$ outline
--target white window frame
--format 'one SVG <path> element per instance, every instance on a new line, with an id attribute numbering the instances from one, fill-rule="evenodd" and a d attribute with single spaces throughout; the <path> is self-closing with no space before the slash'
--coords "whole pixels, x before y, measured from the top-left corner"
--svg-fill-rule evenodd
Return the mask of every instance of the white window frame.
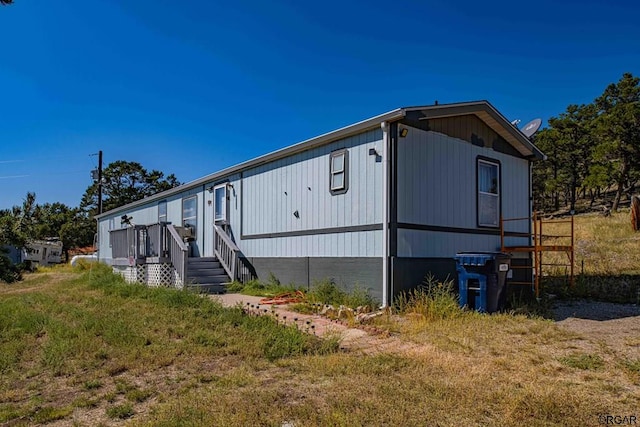
<path id="1" fill-rule="evenodd" d="M 190 224 L 191 227 L 193 227 L 193 240 L 196 240 L 197 233 L 198 213 L 198 199 L 196 194 L 192 196 L 186 197 L 182 199 L 182 226 L 185 227 L 187 226 L 187 220 L 192 220 L 193 218 L 195 224 Z M 185 216 L 185 203 L 194 199 L 195 204 L 194 209 L 194 214 L 191 216 Z"/>
<path id="2" fill-rule="evenodd" d="M 214 213 L 214 223 L 226 223 L 227 219 L 227 183 L 217 184 L 219 185 L 214 186 L 213 191 Z M 218 192 L 222 190 L 222 200 L 221 213 L 222 214 L 218 215 L 219 206 L 218 205 Z"/>
<path id="3" fill-rule="evenodd" d="M 158 202 L 158 222 L 167 222 L 168 212 L 167 202 L 168 201 L 165 200 Z M 161 215 L 161 206 L 164 206 L 164 215 Z"/>
<path id="4" fill-rule="evenodd" d="M 110 249 L 112 246 L 111 234 L 110 231 L 115 229 L 115 218 L 110 218 L 108 221 L 108 226 L 109 244 Z"/>
<path id="5" fill-rule="evenodd" d="M 343 194 L 348 191 L 349 183 L 349 151 L 346 149 L 342 149 L 334 151 L 330 154 L 329 163 L 329 187 L 331 195 Z M 342 169 L 334 169 L 334 159 L 339 158 L 342 157 Z M 342 184 L 337 186 L 334 182 L 337 176 L 342 176 Z"/>
<path id="6" fill-rule="evenodd" d="M 501 202 L 501 166 L 499 162 L 490 159 L 478 158 L 477 163 L 476 179 L 477 187 L 477 223 L 479 227 L 499 228 L 500 224 Z M 488 191 L 481 189 L 481 170 L 483 166 L 489 166 L 495 169 L 495 187 Z M 491 222 L 486 222 L 485 219 L 487 215 L 481 211 L 484 204 L 481 199 L 485 198 L 491 200 L 495 199 L 495 218 L 491 218 Z"/>

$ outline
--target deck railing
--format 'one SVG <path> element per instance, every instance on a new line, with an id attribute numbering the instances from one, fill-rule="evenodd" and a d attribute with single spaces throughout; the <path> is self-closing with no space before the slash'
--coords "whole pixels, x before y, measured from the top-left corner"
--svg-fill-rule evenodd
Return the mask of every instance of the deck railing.
<path id="1" fill-rule="evenodd" d="M 145 225 L 137 225 L 121 229 L 110 231 L 110 240 L 112 248 L 112 258 L 124 260 L 131 265 L 133 262 L 142 263 L 146 262 L 148 258 L 157 258 L 154 262 L 171 262 L 183 284 L 187 281 L 187 263 L 189 248 L 178 230 L 170 223 L 162 222 L 157 224 Z M 244 282 L 251 280 L 254 276 L 253 271 L 249 268 L 238 247 L 221 227 L 214 225 L 214 251 L 217 258 L 232 281 L 237 280 Z"/>
<path id="2" fill-rule="evenodd" d="M 237 280 L 241 282 L 245 282 L 249 280 L 253 277 L 252 271 L 246 265 L 243 258 L 240 257 L 240 250 L 223 228 L 214 224 L 214 252 L 219 261 L 232 281 Z"/>
<path id="3" fill-rule="evenodd" d="M 122 228 L 124 229 L 110 230 L 110 244 L 112 248 L 112 258 L 128 258 L 131 252 L 131 248 L 129 243 L 132 239 L 134 229 L 130 228 Z"/>
<path id="4" fill-rule="evenodd" d="M 221 227 L 214 225 L 214 253 L 232 281 L 236 279 L 236 267 L 238 260 L 239 249 L 227 234 Z"/>
<path id="5" fill-rule="evenodd" d="M 146 256 L 150 257 L 169 258 L 169 243 L 167 227 L 168 223 L 166 222 L 162 222 L 153 224 L 146 226 L 147 232 Z"/>
<path id="6" fill-rule="evenodd" d="M 146 258 L 146 241 L 147 232 L 145 226 L 134 226 L 110 231 L 110 241 L 112 248 L 112 257 L 115 258 L 133 259 Z"/>
<path id="7" fill-rule="evenodd" d="M 166 224 L 167 236 L 169 247 L 169 255 L 171 262 L 180 278 L 183 285 L 186 285 L 187 275 L 188 246 L 184 242 L 182 238 L 173 225 L 169 224 Z"/>

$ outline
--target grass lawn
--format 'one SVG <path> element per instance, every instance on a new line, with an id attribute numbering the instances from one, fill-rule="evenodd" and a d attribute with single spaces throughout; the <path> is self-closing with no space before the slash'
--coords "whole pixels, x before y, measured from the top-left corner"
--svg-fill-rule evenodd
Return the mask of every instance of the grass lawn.
<path id="1" fill-rule="evenodd" d="M 294 328 L 276 324 L 271 318 L 248 316 L 239 308 L 225 308 L 209 299 L 185 292 L 126 284 L 103 266 L 79 272 L 63 267 L 28 275 L 22 283 L 0 284 L 0 425 L 94 426 L 99 425 L 170 426 L 231 425 L 360 426 L 488 425 L 579 426 L 600 424 L 599 415 L 640 416 L 640 338 L 613 342 L 599 336 L 571 332 L 546 319 L 513 314 L 484 315 L 457 310 L 455 302 L 437 298 L 407 308 L 408 316 L 384 316 L 375 320 L 377 327 L 387 330 L 394 345 L 368 352 L 342 351 L 333 339 L 323 340 Z M 585 269 L 578 282 L 580 292 L 633 297 L 640 268 L 638 257 L 640 234 L 631 232 L 627 212 L 607 218 L 591 215 L 576 217 L 576 259 Z"/>
<path id="2" fill-rule="evenodd" d="M 184 292 L 126 284 L 103 268 L 81 273 L 62 269 L 28 276 L 24 282 L 0 287 L 0 423 L 68 425 L 253 425 L 280 426 L 289 421 L 296 426 L 353 425 L 597 425 L 599 414 L 631 414 L 640 408 L 640 359 L 626 357 L 607 346 L 562 330 L 548 320 L 505 314 L 490 316 L 460 312 L 440 318 L 409 318 L 387 325 L 396 339 L 408 347 L 370 355 L 338 351 L 333 341 L 325 342 L 294 329 L 276 325 L 270 318 L 246 316 L 240 309 L 226 309 L 208 299 Z"/>

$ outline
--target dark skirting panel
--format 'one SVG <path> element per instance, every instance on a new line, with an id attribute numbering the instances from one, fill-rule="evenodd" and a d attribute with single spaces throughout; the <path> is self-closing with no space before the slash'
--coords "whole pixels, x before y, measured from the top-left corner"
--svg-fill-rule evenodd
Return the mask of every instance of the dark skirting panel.
<path id="1" fill-rule="evenodd" d="M 258 279 L 267 282 L 272 274 L 281 284 L 292 284 L 304 286 L 308 289 L 318 282 L 325 280 L 332 281 L 345 291 L 350 291 L 357 287 L 368 290 L 371 296 L 380 301 L 382 297 L 382 258 L 328 257 L 265 258 L 247 258 L 255 269 Z"/>
<path id="2" fill-rule="evenodd" d="M 393 293 L 394 297 L 401 293 L 417 287 L 421 285 L 429 274 L 439 281 L 444 281 L 449 280 L 453 281 L 453 287 L 457 292 L 458 286 L 458 279 L 456 269 L 456 264 L 454 258 L 404 258 L 392 257 L 391 264 L 391 274 L 393 282 Z M 512 266 L 516 268 L 512 268 L 513 277 L 507 279 L 507 298 L 525 299 L 532 297 L 532 270 L 529 268 L 518 268 L 516 267 L 531 266 L 531 259 L 513 258 L 511 261 Z M 530 284 L 509 285 L 509 281 L 520 282 L 526 282 Z"/>
<path id="3" fill-rule="evenodd" d="M 441 281 L 450 280 L 455 281 L 454 289 L 457 289 L 457 277 L 455 260 L 452 258 L 408 258 L 392 257 L 391 262 L 391 272 L 393 293 L 394 297 L 403 292 L 414 289 L 422 284 L 427 276 L 431 274 L 436 280 Z"/>

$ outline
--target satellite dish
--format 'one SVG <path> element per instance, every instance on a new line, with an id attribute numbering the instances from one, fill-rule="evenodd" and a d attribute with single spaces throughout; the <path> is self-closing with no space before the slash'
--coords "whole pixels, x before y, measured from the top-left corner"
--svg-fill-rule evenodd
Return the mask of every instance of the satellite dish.
<path id="1" fill-rule="evenodd" d="M 529 138 L 538 131 L 543 121 L 539 118 L 537 118 L 527 123 L 521 130 L 522 133 Z"/>
<path id="2" fill-rule="evenodd" d="M 522 121 L 519 119 L 515 119 L 517 120 L 514 120 L 510 123 L 514 126 L 516 126 Z"/>

